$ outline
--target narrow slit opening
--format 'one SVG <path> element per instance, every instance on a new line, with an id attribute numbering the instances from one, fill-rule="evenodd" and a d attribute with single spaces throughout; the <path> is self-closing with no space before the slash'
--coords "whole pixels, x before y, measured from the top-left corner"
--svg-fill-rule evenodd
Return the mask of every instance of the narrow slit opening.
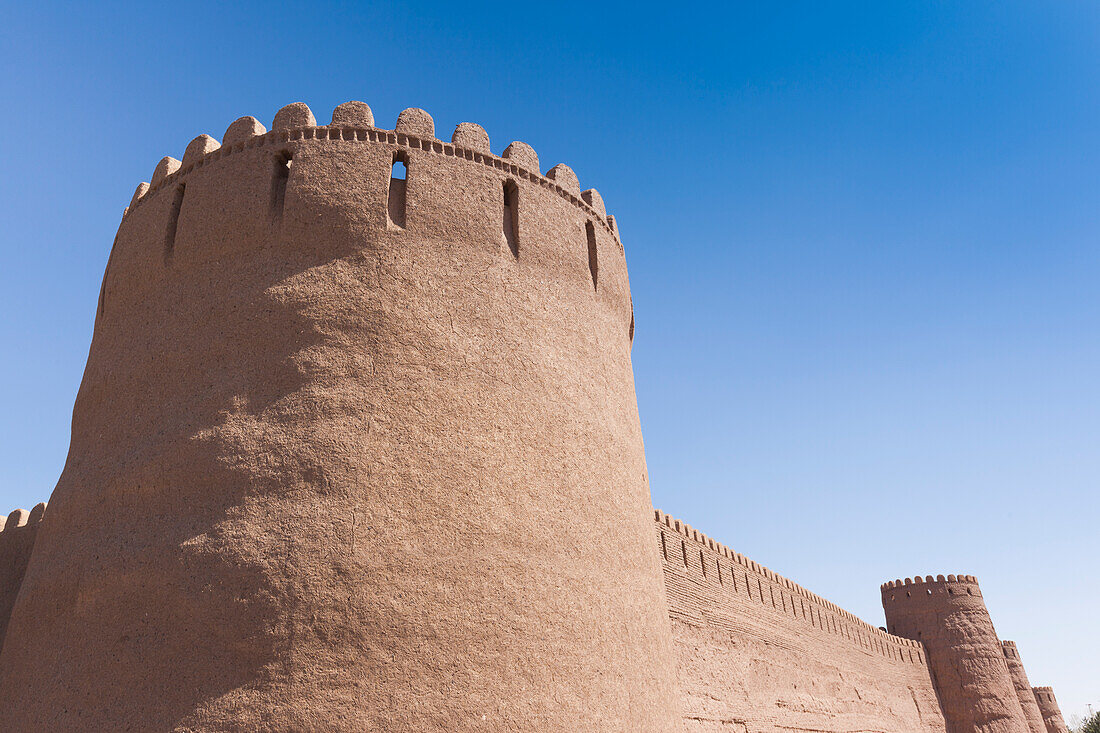
<path id="1" fill-rule="evenodd" d="M 598 288 L 598 258 L 597 247 L 594 224 L 589 220 L 585 225 L 588 251 L 588 262 L 594 290 Z"/>
<path id="2" fill-rule="evenodd" d="M 392 226 L 404 229 L 406 225 L 407 193 L 408 163 L 407 154 L 403 151 L 396 151 L 393 156 L 391 164 L 391 172 L 389 184 L 387 209 L 389 222 Z"/>
<path id="3" fill-rule="evenodd" d="M 185 189 L 185 183 L 180 183 L 176 188 L 170 212 L 170 215 L 166 231 L 164 254 L 164 259 L 166 263 L 170 262 L 173 255 L 178 224 L 179 217 L 184 197 Z"/>
<path id="4" fill-rule="evenodd" d="M 508 180 L 503 183 L 503 213 L 502 228 L 503 236 L 513 256 L 518 259 L 519 241 L 519 214 L 518 187 L 514 181 Z"/>
<path id="5" fill-rule="evenodd" d="M 284 206 L 286 189 L 289 179 L 293 157 L 291 151 L 282 151 L 275 156 L 273 167 L 271 198 L 271 212 L 275 219 L 281 218 Z"/>

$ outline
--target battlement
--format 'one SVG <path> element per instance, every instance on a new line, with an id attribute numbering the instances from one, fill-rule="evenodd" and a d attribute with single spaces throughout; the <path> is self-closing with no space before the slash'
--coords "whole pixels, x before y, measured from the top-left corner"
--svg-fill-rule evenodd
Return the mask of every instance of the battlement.
<path id="1" fill-rule="evenodd" d="M 393 130 L 375 127 L 372 111 L 365 103 L 354 101 L 339 105 L 334 111 L 330 125 L 319 125 L 309 107 L 302 103 L 293 103 L 284 107 L 276 114 L 270 132 L 254 117 L 241 117 L 228 127 L 221 143 L 207 134 L 198 135 L 186 148 L 182 160 L 167 156 L 157 163 L 149 182 L 138 184 L 124 217 L 155 193 L 183 182 L 192 171 L 247 149 L 278 145 L 298 140 L 384 143 L 406 149 L 461 159 L 507 173 L 554 192 L 603 226 L 622 248 L 614 216 L 607 214 L 602 197 L 596 189 L 581 190 L 578 178 L 570 167 L 560 163 L 549 169 L 545 175 L 539 173 L 539 158 L 531 145 L 517 141 L 510 143 L 499 156 L 492 154 L 489 136 L 481 126 L 470 122 L 458 123 L 448 144 L 435 138 L 434 121 L 427 111 L 411 107 L 400 113 Z"/>
<path id="2" fill-rule="evenodd" d="M 894 580 L 880 585 L 884 606 L 888 607 L 901 604 L 918 605 L 937 604 L 941 598 L 969 597 L 977 599 L 982 599 L 981 591 L 975 576 L 962 574 L 945 576 L 941 574 L 935 577 L 930 575 Z"/>
<path id="3" fill-rule="evenodd" d="M 813 628 L 841 636 L 854 643 L 887 657 L 919 664 L 924 664 L 923 644 L 917 641 L 892 634 L 865 621 L 834 603 L 716 541 L 691 526 L 655 509 L 655 520 L 660 527 L 684 538 L 679 547 L 671 547 L 663 532 L 660 537 L 662 558 L 667 563 L 682 563 L 684 567 L 697 569 L 702 579 L 719 584 L 729 583 L 735 591 L 738 582 L 742 583 L 747 594 L 785 614 L 806 620 Z M 724 570 L 719 562 L 709 563 L 705 552 L 699 548 L 704 548 L 714 555 L 737 565 L 744 581 L 739 581 L 730 568 Z M 689 539 L 695 546 L 689 551 L 686 543 Z M 773 585 L 780 592 L 777 596 L 772 590 Z"/>
<path id="4" fill-rule="evenodd" d="M 896 588 L 913 585 L 929 585 L 937 583 L 976 583 L 977 581 L 975 577 L 971 575 L 949 575 L 945 576 L 941 574 L 934 578 L 930 574 L 923 578 L 919 575 L 912 578 L 899 579 L 882 584 L 880 587 L 883 591 Z"/>
<path id="5" fill-rule="evenodd" d="M 0 533 L 17 531 L 28 527 L 35 528 L 42 520 L 45 514 L 47 503 L 41 502 L 30 511 L 21 508 L 13 510 L 6 516 L 0 516 Z"/>

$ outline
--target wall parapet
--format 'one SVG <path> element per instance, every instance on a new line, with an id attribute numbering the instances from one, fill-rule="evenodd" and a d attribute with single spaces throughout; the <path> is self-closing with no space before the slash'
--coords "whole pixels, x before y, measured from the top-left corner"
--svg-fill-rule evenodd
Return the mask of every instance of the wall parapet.
<path id="1" fill-rule="evenodd" d="M 658 509 L 654 509 L 655 520 L 661 529 L 662 560 L 666 563 L 681 564 L 685 567 L 698 566 L 703 580 L 724 585 L 721 565 L 716 563 L 719 557 L 737 565 L 742 573 L 751 573 L 761 580 L 766 581 L 800 600 L 799 606 L 787 612 L 785 598 L 780 597 L 781 610 L 774 597 L 766 600 L 761 594 L 760 603 L 768 600 L 775 609 L 804 620 L 822 632 L 835 634 L 851 642 L 888 658 L 924 665 L 926 657 L 922 642 L 892 634 L 867 622 L 845 609 L 728 547 L 687 524 L 676 519 Z M 688 554 L 685 543 L 679 548 L 669 547 L 664 529 L 681 538 L 681 542 L 692 541 L 700 550 L 700 555 Z M 708 568 L 703 550 L 711 552 L 716 562 L 712 568 Z M 762 592 L 763 585 L 757 587 L 758 592 Z M 748 592 L 751 597 L 753 589 L 749 588 Z"/>
<path id="2" fill-rule="evenodd" d="M 28 511 L 21 508 L 14 510 L 5 516 L 0 516 L 0 533 L 14 531 L 29 526 L 33 527 L 40 523 L 44 517 L 47 505 L 45 502 L 41 502 L 28 512 Z"/>
<path id="3" fill-rule="evenodd" d="M 403 110 L 393 131 L 375 127 L 370 108 L 362 102 L 348 102 L 337 107 L 330 125 L 318 125 L 308 107 L 300 102 L 287 105 L 277 113 L 270 132 L 252 117 L 239 118 L 226 130 L 221 146 L 209 135 L 200 135 L 188 145 L 182 162 L 166 156 L 157 164 L 150 182 L 139 184 L 123 218 L 152 195 L 179 182 L 194 170 L 246 149 L 301 140 L 381 143 L 458 158 L 506 172 L 554 192 L 596 221 L 609 232 L 622 253 L 623 247 L 614 217 L 605 211 L 602 196 L 594 189 L 581 190 L 576 176 L 568 166 L 559 163 L 544 175 L 537 171 L 538 157 L 528 144 L 512 142 L 500 157 L 489 152 L 489 140 L 483 129 L 473 123 L 458 123 L 449 144 L 434 137 L 434 123 L 427 112 L 414 108 Z M 357 104 L 366 110 L 353 115 L 343 113 Z"/>

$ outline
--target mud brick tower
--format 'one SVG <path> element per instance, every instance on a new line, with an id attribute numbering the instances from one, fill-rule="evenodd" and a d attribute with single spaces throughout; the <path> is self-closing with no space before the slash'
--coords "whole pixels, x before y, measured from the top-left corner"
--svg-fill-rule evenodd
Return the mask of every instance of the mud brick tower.
<path id="1" fill-rule="evenodd" d="M 1031 733 L 1046 733 L 1046 727 L 1034 693 L 1029 681 L 1015 642 L 1011 641 L 1002 641 L 1004 655 L 1028 728 Z"/>
<path id="2" fill-rule="evenodd" d="M 1046 733 L 1069 733 L 1068 727 L 1063 718 L 1052 688 L 1048 687 L 1034 687 L 1033 691 L 1044 721 Z"/>
<path id="3" fill-rule="evenodd" d="M 76 401 L 70 451 L 14 606 L 0 662 L 6 732 L 85 730 L 428 730 L 669 731 L 680 725 L 670 629 L 659 561 L 654 553 L 649 491 L 631 367 L 632 308 L 622 244 L 600 197 L 563 164 L 542 175 L 534 149 L 517 141 L 496 156 L 482 127 L 464 122 L 443 142 L 423 109 L 402 111 L 393 130 L 378 129 L 365 103 L 338 106 L 329 125 L 319 125 L 303 103 L 282 108 L 269 132 L 251 116 L 232 123 L 220 143 L 205 134 L 190 142 L 180 161 L 165 157 L 137 192 L 121 223 L 104 278 L 86 372 Z"/>
<path id="4" fill-rule="evenodd" d="M 0 643 L 4 639 L 8 622 L 27 566 L 46 507 L 46 503 L 40 503 L 29 512 L 20 508 L 12 512 L 6 517 L 0 516 Z"/>
<path id="5" fill-rule="evenodd" d="M 888 632 L 923 642 L 926 649 L 934 686 L 939 696 L 948 733 L 996 732 L 1001 733 L 1030 733 L 1003 652 L 975 577 L 968 575 L 941 576 L 890 581 L 881 587 Z"/>

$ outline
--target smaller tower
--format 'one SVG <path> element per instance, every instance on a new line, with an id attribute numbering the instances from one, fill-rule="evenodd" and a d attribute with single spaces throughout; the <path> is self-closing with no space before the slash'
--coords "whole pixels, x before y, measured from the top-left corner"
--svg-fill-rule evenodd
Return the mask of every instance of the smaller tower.
<path id="1" fill-rule="evenodd" d="M 1070 733 L 1063 718 L 1058 704 L 1051 687 L 1033 687 L 1033 692 L 1045 726 L 1045 733 Z"/>
<path id="2" fill-rule="evenodd" d="M 1026 674 L 1015 641 L 1002 641 L 1004 656 L 1026 721 L 1031 733 L 1046 733 L 1046 727 L 1035 696 Z"/>
<path id="3" fill-rule="evenodd" d="M 889 633 L 920 641 L 924 644 L 934 685 L 941 702 L 948 733 L 972 733 L 976 731 L 997 731 L 1001 733 L 1030 733 L 1002 649 L 975 577 L 967 575 L 931 576 L 888 582 L 882 586 L 882 597 Z"/>
<path id="4" fill-rule="evenodd" d="M 6 518 L 0 514 L 0 647 L 1 649 L 10 617 L 15 604 L 46 507 L 46 503 L 40 503 L 29 512 L 23 509 L 13 510 Z"/>

